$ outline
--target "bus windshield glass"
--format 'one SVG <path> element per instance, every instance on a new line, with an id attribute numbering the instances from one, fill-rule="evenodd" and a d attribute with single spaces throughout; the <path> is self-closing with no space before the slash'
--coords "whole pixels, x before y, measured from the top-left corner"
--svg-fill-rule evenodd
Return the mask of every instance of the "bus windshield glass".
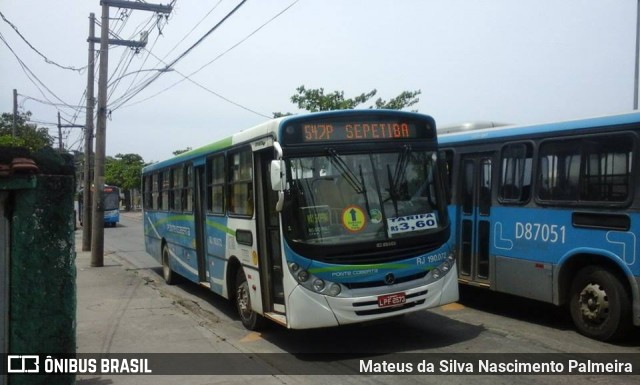
<path id="1" fill-rule="evenodd" d="M 342 154 L 339 150 L 329 149 L 324 156 L 291 158 L 287 160 L 290 176 L 288 215 L 283 216 L 288 223 L 284 223 L 285 235 L 291 242 L 319 245 L 335 245 L 362 242 L 382 242 L 408 237 L 416 237 L 440 230 L 445 224 L 438 200 L 436 174 L 436 153 L 431 151 L 413 150 L 407 144 L 398 151 L 370 154 Z"/>
<path id="2" fill-rule="evenodd" d="M 114 210 L 119 208 L 119 197 L 120 199 L 119 193 L 117 189 L 109 188 L 105 188 L 104 193 L 104 210 Z"/>

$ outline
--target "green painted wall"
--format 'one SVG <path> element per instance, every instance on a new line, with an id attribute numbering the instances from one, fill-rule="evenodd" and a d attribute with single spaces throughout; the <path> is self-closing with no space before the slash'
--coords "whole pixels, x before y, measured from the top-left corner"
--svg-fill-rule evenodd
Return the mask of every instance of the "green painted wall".
<path id="1" fill-rule="evenodd" d="M 10 243 L 9 354 L 76 353 L 76 283 L 73 199 L 76 185 L 72 175 L 39 176 L 18 176 L 0 181 L 0 188 L 12 190 L 9 201 L 10 215 Z M 9 385 L 26 384 L 74 384 L 75 375 L 13 375 L 9 377 Z M 45 362 L 39 362 L 42 369 Z M 12 184 L 19 189 L 12 189 Z M 27 188 L 20 188 L 21 184 Z"/>

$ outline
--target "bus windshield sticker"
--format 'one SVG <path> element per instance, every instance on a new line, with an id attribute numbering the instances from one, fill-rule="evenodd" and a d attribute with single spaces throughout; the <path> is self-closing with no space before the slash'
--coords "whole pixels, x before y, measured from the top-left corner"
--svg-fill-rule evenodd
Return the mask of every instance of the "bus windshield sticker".
<path id="1" fill-rule="evenodd" d="M 343 210 L 342 215 L 342 223 L 345 229 L 350 232 L 358 232 L 364 229 L 366 224 L 366 220 L 364 212 L 361 208 L 355 205 L 350 205 Z"/>
<path id="2" fill-rule="evenodd" d="M 310 206 L 301 208 L 304 217 L 307 234 L 310 238 L 319 238 L 330 234 L 330 211 L 329 206 L 324 205 L 322 206 Z"/>
<path id="3" fill-rule="evenodd" d="M 435 213 L 427 213 L 425 214 L 421 214 L 411 215 L 393 218 L 388 218 L 387 227 L 388 225 L 388 231 L 390 235 L 408 232 L 419 231 L 437 228 L 438 226 L 438 222 Z"/>

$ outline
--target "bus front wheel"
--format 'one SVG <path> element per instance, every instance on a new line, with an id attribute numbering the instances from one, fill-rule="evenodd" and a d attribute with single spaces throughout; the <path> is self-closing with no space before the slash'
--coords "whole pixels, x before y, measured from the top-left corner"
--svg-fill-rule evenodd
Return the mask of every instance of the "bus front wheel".
<path id="1" fill-rule="evenodd" d="M 169 260 L 170 256 L 169 250 L 167 245 L 164 245 L 162 249 L 162 269 L 163 277 L 165 281 L 168 285 L 173 285 L 177 282 L 177 278 L 175 274 L 172 270 L 170 266 Z"/>
<path id="2" fill-rule="evenodd" d="M 574 323 L 581 334 L 602 341 L 614 340 L 623 336 L 631 322 L 630 305 L 628 294 L 622 284 L 614 274 L 607 270 L 597 266 L 587 266 L 578 272 L 572 283 L 570 302 L 570 312 Z"/>
<path id="3" fill-rule="evenodd" d="M 249 330 L 259 330 L 263 325 L 264 319 L 252 309 L 250 297 L 249 286 L 243 271 L 242 268 L 239 268 L 236 276 L 236 287 L 235 300 L 237 309 L 243 326 Z"/>

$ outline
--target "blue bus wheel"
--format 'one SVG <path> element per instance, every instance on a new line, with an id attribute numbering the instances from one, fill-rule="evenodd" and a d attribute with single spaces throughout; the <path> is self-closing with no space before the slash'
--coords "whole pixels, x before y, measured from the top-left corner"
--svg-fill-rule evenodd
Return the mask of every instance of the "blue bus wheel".
<path id="1" fill-rule="evenodd" d="M 620 280 L 611 272 L 599 266 L 587 266 L 578 272 L 572 283 L 569 307 L 573 321 L 580 333 L 591 338 L 603 341 L 619 339 L 629 330 L 631 323 L 631 308 L 628 294 Z"/>
<path id="2" fill-rule="evenodd" d="M 239 268 L 236 276 L 236 287 L 235 300 L 237 309 L 243 326 L 249 330 L 259 330 L 264 325 L 264 319 L 254 311 L 252 309 L 248 282 L 247 281 L 242 268 Z"/>

